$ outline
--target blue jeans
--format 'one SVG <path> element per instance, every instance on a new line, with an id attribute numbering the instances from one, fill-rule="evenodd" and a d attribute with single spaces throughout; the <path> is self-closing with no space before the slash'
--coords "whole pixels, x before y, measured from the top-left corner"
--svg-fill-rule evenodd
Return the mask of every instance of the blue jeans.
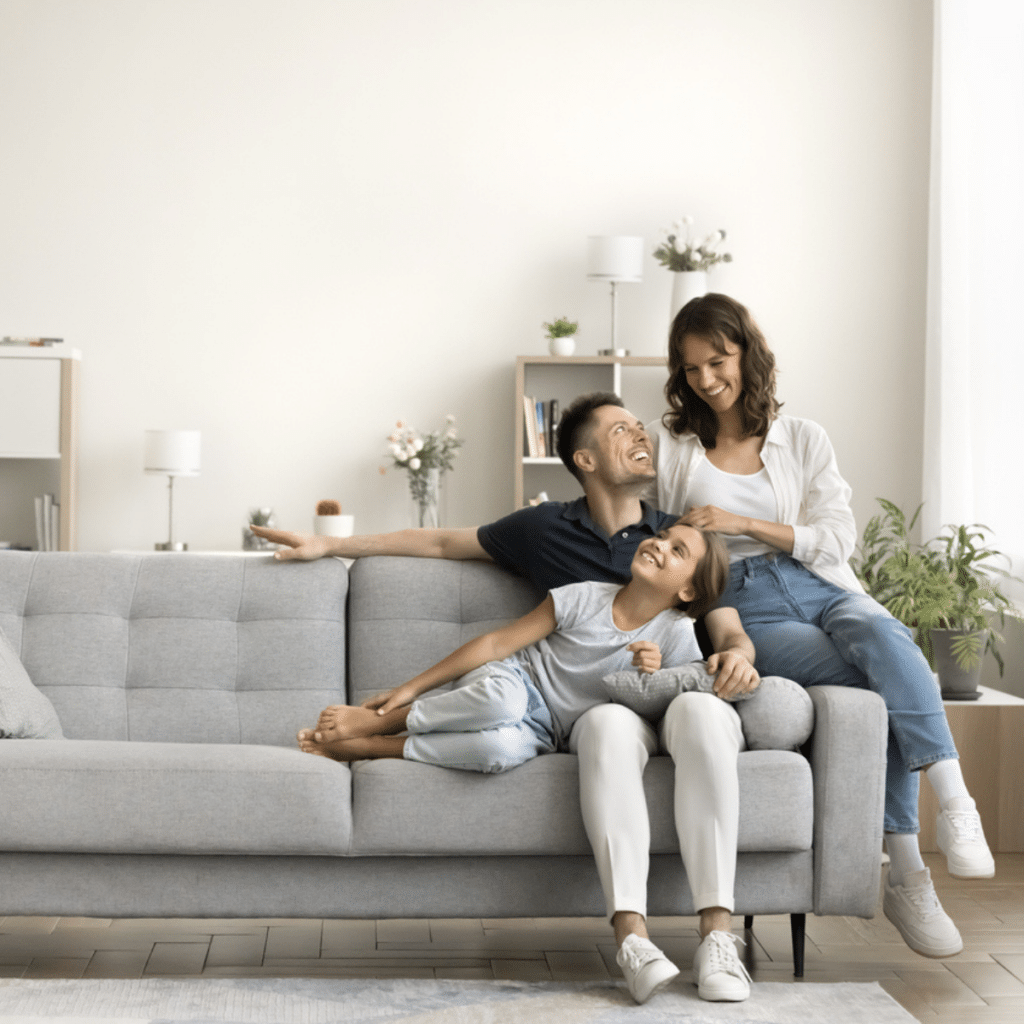
<path id="1" fill-rule="evenodd" d="M 541 754 L 558 749 L 552 719 L 542 695 L 519 663 L 510 658 L 500 662 L 491 662 L 462 676 L 451 691 L 421 698 L 413 702 L 406 723 L 408 734 L 403 753 L 406 759 L 465 770 L 493 773 L 506 771 Z"/>
<path id="2" fill-rule="evenodd" d="M 869 688 L 884 699 L 889 718 L 884 829 L 893 833 L 918 833 L 918 770 L 937 761 L 958 758 L 934 676 L 908 629 L 870 597 L 844 590 L 824 580 L 787 554 L 767 554 L 732 563 L 728 585 L 718 604 L 735 607 L 756 650 L 755 666 L 762 675 L 782 675 L 804 685 L 827 684 Z"/>

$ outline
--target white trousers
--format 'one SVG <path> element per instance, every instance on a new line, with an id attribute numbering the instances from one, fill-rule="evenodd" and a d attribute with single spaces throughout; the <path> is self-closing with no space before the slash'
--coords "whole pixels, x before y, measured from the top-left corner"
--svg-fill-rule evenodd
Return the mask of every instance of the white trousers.
<path id="1" fill-rule="evenodd" d="M 674 813 L 681 855 L 693 895 L 695 910 L 717 907 L 733 910 L 739 810 L 737 754 L 746 747 L 738 716 L 733 706 L 710 693 L 688 692 L 676 697 L 666 712 L 658 733 L 645 721 L 623 705 L 603 704 L 591 709 L 576 721 L 570 737 L 570 750 L 578 755 L 582 817 L 595 857 L 610 919 L 618 911 L 631 911 L 647 917 L 647 884 L 650 850 L 650 829 L 642 775 L 649 757 L 662 749 L 675 761 Z"/>

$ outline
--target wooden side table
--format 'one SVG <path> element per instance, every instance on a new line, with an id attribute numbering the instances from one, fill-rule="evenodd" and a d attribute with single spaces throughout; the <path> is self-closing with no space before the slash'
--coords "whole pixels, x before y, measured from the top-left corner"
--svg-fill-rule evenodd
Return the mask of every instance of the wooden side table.
<path id="1" fill-rule="evenodd" d="M 960 756 L 963 774 L 968 788 L 976 803 L 990 849 L 995 853 L 1024 852 L 1024 699 L 982 686 L 982 697 L 975 701 L 944 701 L 947 719 Z M 921 822 L 920 847 L 923 852 L 936 852 L 935 825 L 938 808 L 936 798 L 927 780 L 921 779 L 919 810 Z"/>

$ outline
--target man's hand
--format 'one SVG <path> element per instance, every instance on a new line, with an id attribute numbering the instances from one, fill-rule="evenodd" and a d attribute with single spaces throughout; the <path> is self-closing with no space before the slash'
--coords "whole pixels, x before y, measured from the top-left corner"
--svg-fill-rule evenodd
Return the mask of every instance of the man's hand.
<path id="1" fill-rule="evenodd" d="M 364 701 L 361 707 L 376 710 L 378 715 L 382 716 L 395 709 L 412 703 L 421 693 L 410 683 L 405 683 L 400 686 L 376 695 Z"/>
<path id="2" fill-rule="evenodd" d="M 634 651 L 632 665 L 638 668 L 641 674 L 648 674 L 656 671 L 661 668 L 661 654 L 659 646 L 652 641 L 637 641 L 627 646 L 627 650 Z"/>
<path id="3" fill-rule="evenodd" d="M 753 691 L 760 685 L 760 676 L 744 655 L 738 652 L 729 650 L 712 654 L 707 660 L 708 672 L 715 675 L 714 692 L 721 698 L 727 700 L 734 699 L 737 695 Z"/>
<path id="4" fill-rule="evenodd" d="M 258 526 L 248 527 L 253 533 L 274 543 L 286 546 L 274 553 L 275 559 L 284 561 L 291 560 L 315 560 L 332 554 L 331 545 L 332 538 L 308 534 L 277 530 Z"/>

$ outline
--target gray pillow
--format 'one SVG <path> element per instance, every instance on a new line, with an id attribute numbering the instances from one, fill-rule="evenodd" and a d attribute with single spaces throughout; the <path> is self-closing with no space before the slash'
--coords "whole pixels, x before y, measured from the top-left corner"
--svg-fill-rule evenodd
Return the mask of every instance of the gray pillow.
<path id="1" fill-rule="evenodd" d="M 781 677 L 763 677 L 757 690 L 734 697 L 748 749 L 794 749 L 805 743 L 813 730 L 814 718 L 813 705 L 808 694 L 799 684 Z M 601 680 L 611 701 L 625 705 L 652 723 L 660 721 L 672 700 L 679 694 L 688 691 L 713 692 L 714 677 L 708 673 L 704 662 L 693 662 L 674 668 L 666 668 L 644 675 L 632 669 L 612 674 Z"/>
<path id="2" fill-rule="evenodd" d="M 56 712 L 48 698 L 33 685 L 19 658 L 0 630 L 0 739 L 64 739 L 63 734 Z"/>

